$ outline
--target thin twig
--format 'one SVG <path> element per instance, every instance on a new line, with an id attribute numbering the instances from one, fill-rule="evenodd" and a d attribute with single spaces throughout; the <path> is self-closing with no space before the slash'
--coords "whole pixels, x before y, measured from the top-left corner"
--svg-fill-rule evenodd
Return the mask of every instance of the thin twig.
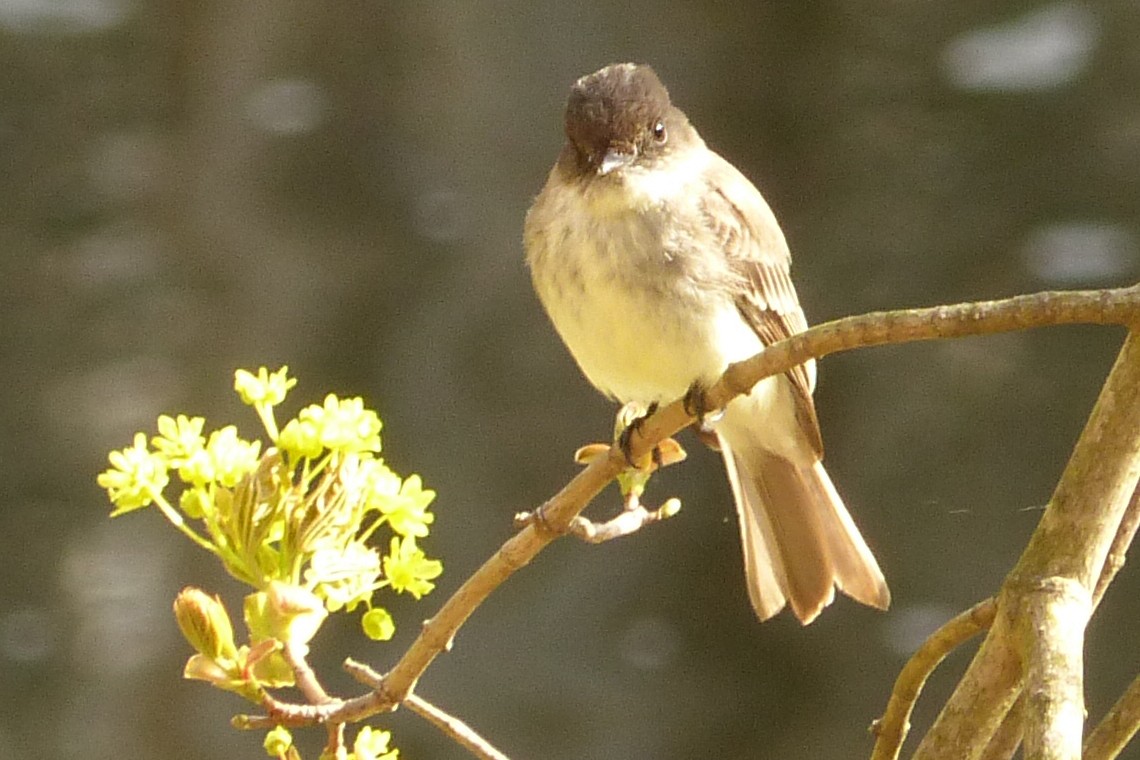
<path id="1" fill-rule="evenodd" d="M 326 704 L 335 701 L 328 694 L 307 661 L 304 648 L 285 641 L 282 652 L 287 663 L 293 671 L 296 685 L 311 705 Z M 335 757 L 338 749 L 344 745 L 344 723 L 330 723 L 326 725 L 327 734 L 326 753 L 331 757 Z"/>
<path id="2" fill-rule="evenodd" d="M 261 699 L 261 704 L 265 711 L 264 715 L 237 714 L 230 721 L 234 728 L 242 730 L 252 730 L 269 729 L 279 725 L 290 728 L 318 725 L 328 721 L 328 716 L 335 713 L 343 702 L 335 698 L 328 702 L 320 705 L 300 704 L 281 701 L 266 693 Z"/>
<path id="3" fill-rule="evenodd" d="M 314 705 L 325 703 L 332 699 L 322 685 L 309 664 L 304 654 L 296 645 L 286 642 L 281 652 L 294 674 L 296 686 L 310 703 Z"/>
<path id="4" fill-rule="evenodd" d="M 1109 585 L 1126 562 L 1126 556 L 1140 525 L 1140 485 L 1133 492 L 1131 499 L 1106 558 L 1105 562 L 1093 594 L 1093 602 L 1094 608 L 1100 603 Z"/>
<path id="5" fill-rule="evenodd" d="M 415 712 L 426 719 L 481 760 L 510 760 L 506 756 L 496 749 L 461 720 L 445 712 L 413 693 L 406 697 L 403 703 Z M 367 665 L 348 658 L 342 666 L 357 681 L 370 688 L 377 688 L 382 684 L 383 676 Z"/>
<path id="6" fill-rule="evenodd" d="M 379 673 L 365 663 L 362 663 L 351 658 L 347 658 L 342 664 L 342 668 L 352 677 L 360 683 L 371 689 L 377 689 L 383 684 L 383 675 Z"/>
<path id="7" fill-rule="evenodd" d="M 1112 760 L 1120 753 L 1140 728 L 1140 676 L 1137 676 L 1127 689 L 1085 741 L 1083 748 L 1083 760 Z"/>
<path id="8" fill-rule="evenodd" d="M 1140 320 L 1140 285 L 1127 288 L 1095 291 L 1047 292 L 996 301 L 887 312 L 851 317 L 820 325 L 773 345 L 749 360 L 732 365 L 706 395 L 708 405 L 719 408 L 766 377 L 782 373 L 803 362 L 843 350 L 894 343 L 996 333 L 1057 324 L 1129 324 Z M 375 691 L 314 713 L 301 704 L 292 715 L 284 704 L 277 717 L 297 726 L 293 719 L 353 721 L 396 707 L 411 691 L 416 681 L 439 654 L 445 650 L 463 623 L 494 590 L 566 530 L 571 520 L 626 466 L 625 456 L 615 446 L 607 457 L 595 460 L 541 507 L 548 529 L 533 524 L 514 535 L 471 576 L 424 626 L 420 634 Z M 647 418 L 630 438 L 630 455 L 636 458 L 648 454 L 655 445 L 693 422 L 679 399 Z"/>
<path id="9" fill-rule="evenodd" d="M 952 651 L 966 641 L 990 627 L 996 614 L 996 601 L 992 596 L 956 616 L 927 638 L 902 669 L 896 681 L 883 717 L 874 724 L 874 731 L 878 736 L 871 758 L 875 760 L 894 760 L 898 756 L 909 729 L 909 719 L 915 704 L 929 676 L 941 661 Z"/>
<path id="10" fill-rule="evenodd" d="M 668 518 L 676 514 L 680 507 L 679 500 L 671 499 L 659 508 L 650 510 L 637 502 L 609 520 L 602 522 L 595 522 L 578 515 L 570 523 L 569 532 L 577 538 L 587 543 L 598 544 L 630 535 L 645 526 Z"/>
<path id="11" fill-rule="evenodd" d="M 403 704 L 438 728 L 446 735 L 469 751 L 473 755 L 481 760 L 510 760 L 507 756 L 500 752 L 470 728 L 465 722 L 443 711 L 415 694 L 410 694 L 405 699 Z"/>

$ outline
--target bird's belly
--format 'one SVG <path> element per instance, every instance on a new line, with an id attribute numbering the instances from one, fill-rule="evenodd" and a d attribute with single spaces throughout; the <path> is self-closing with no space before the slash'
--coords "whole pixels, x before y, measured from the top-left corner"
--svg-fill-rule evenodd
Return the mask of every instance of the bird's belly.
<path id="1" fill-rule="evenodd" d="M 730 363 L 758 353 L 762 346 L 756 334 L 747 326 L 728 295 L 701 288 L 677 274 L 662 260 L 650 272 L 630 261 L 629 253 L 579 242 L 554 257 L 553 266 L 565 265 L 566 271 L 550 280 L 562 283 L 556 287 L 539 287 L 539 292 L 560 335 L 588 379 L 603 392 L 624 402 L 667 402 L 681 397 L 694 382 L 712 383 Z"/>

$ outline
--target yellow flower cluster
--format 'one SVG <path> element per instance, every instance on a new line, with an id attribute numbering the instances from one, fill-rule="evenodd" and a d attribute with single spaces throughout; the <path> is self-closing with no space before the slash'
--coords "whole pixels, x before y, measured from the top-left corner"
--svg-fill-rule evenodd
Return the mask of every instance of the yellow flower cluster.
<path id="1" fill-rule="evenodd" d="M 418 474 L 402 479 L 379 458 L 381 419 L 358 398 L 343 399 L 331 394 L 320 404 L 309 405 L 279 428 L 273 411 L 296 383 L 284 367 L 272 373 L 262 366 L 256 373 L 237 370 L 234 386 L 242 400 L 255 409 L 267 433 L 269 444 L 242 439 L 233 425 L 206 433 L 203 417 L 159 416 L 155 437 L 137 433 L 132 446 L 109 454 L 110 467 L 96 478 L 107 491 L 115 516 L 154 505 L 188 538 L 219 557 L 229 573 L 262 594 L 277 584 L 315 595 L 329 612 L 368 607 L 364 629 L 373 638 L 390 638 L 394 630 L 390 614 L 372 604 L 373 592 L 385 587 L 419 597 L 431 591 L 443 567 L 438 560 L 428 559 L 416 541 L 427 536 L 435 516 L 428 509 L 436 493 L 425 488 Z M 267 637 L 304 645 L 282 617 L 281 628 L 262 631 Z M 391 532 L 387 555 L 368 542 L 382 526 Z M 166 498 L 173 478 L 182 488 L 177 499 Z"/>

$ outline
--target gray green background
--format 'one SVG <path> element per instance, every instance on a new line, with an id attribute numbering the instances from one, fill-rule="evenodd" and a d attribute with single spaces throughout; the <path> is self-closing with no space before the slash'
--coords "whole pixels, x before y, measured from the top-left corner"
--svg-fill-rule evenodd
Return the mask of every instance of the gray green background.
<path id="1" fill-rule="evenodd" d="M 336 666 L 348 654 L 384 669 L 447 594 L 510 535 L 512 513 L 539 504 L 575 472 L 573 449 L 609 435 L 612 409 L 579 375 L 531 293 L 520 244 L 522 218 L 561 145 L 561 103 L 572 80 L 611 61 L 651 62 L 708 142 L 757 182 L 781 220 L 793 250 L 798 290 L 811 321 L 879 309 L 988 298 L 1043 289 L 1127 284 L 1140 276 L 1140 9 L 1135 2 L 799 2 L 463 3 L 0 0 L 0 615 L 0 758 L 261 758 L 260 737 L 234 732 L 226 722 L 245 703 L 178 677 L 188 651 L 169 614 L 172 597 L 187 582 L 222 592 L 236 609 L 241 590 L 151 512 L 112 522 L 94 479 L 107 454 L 166 411 L 204 414 L 210 424 L 257 424 L 231 393 L 233 368 L 288 363 L 301 380 L 292 401 L 312 402 L 330 390 L 365 397 L 384 416 L 386 457 L 398 472 L 418 471 L 439 494 L 429 550 L 447 565 L 436 594 L 417 606 L 396 600 L 397 646 L 363 642 L 353 620 L 328 625 L 315 644 L 331 689 L 355 690 Z M 824 359 L 817 397 L 831 472 L 890 579 L 895 606 L 885 615 L 840 600 L 807 630 L 786 616 L 759 626 L 746 600 L 733 507 L 718 457 L 685 436 L 691 460 L 655 480 L 650 499 L 683 498 L 678 518 L 607 546 L 558 542 L 492 597 L 421 681 L 419 693 L 464 718 L 515 759 L 862 758 L 898 668 L 931 627 L 995 590 L 1033 528 L 1123 335 L 1113 328 L 1061 328 L 1022 334 L 864 351 Z M 1125 568 L 1088 632 L 1089 710 L 1097 717 L 1137 671 L 1135 568 Z M 408 760 L 467 756 L 404 710 L 385 721 Z M 933 680 L 915 719 L 923 727 L 967 658 L 958 653 Z M 616 493 L 606 492 L 593 514 L 617 508 Z"/>

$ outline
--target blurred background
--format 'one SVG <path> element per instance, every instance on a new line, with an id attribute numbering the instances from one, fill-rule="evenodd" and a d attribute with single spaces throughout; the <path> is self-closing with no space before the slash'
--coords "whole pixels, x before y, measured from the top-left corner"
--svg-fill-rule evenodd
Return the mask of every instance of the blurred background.
<path id="1" fill-rule="evenodd" d="M 0 0 L 0 469 L 5 495 L 0 511 L 0 758 L 262 758 L 261 737 L 228 728 L 242 701 L 179 677 L 188 649 L 169 614 L 172 597 L 188 582 L 221 592 L 236 610 L 242 590 L 151 511 L 109 522 L 109 504 L 94 482 L 109 449 L 124 446 L 161 413 L 202 413 L 211 425 L 257 426 L 231 391 L 234 368 L 287 364 L 300 379 L 288 412 L 331 391 L 364 397 L 385 419 L 385 458 L 400 473 L 419 472 L 439 493 L 429 553 L 446 561 L 438 590 L 419 604 L 392 603 L 400 627 L 394 646 L 363 641 L 354 618 L 328 625 L 314 645 L 331 689 L 356 693 L 337 665 L 351 655 L 385 670 L 441 601 L 511 534 L 511 514 L 542 502 L 575 473 L 574 448 L 610 435 L 613 408 L 582 379 L 533 297 L 520 243 L 523 216 L 561 146 L 561 105 L 573 79 L 613 61 L 651 62 L 708 143 L 754 179 L 780 217 L 795 256 L 797 285 L 810 320 L 1040 290 L 1129 284 L 1140 277 L 1140 13 L 1136 0 L 1088 2 L 636 2 L 625 3 L 159 2 L 155 0 Z M 895 606 L 884 615 L 841 599 L 806 630 L 787 615 L 760 626 L 746 601 L 733 505 L 718 457 L 686 435 L 691 460 L 655 479 L 648 501 L 683 498 L 678 518 L 605 546 L 559 541 L 488 600 L 422 680 L 417 692 L 466 720 L 513 758 L 865 758 L 873 742 L 867 732 L 906 657 L 932 628 L 996 589 L 1034 527 L 1124 334 L 1112 328 L 1071 328 L 843 354 L 823 360 L 817 397 L 831 472 L 891 582 Z M 1140 604 L 1134 567 L 1122 572 L 1088 632 L 1089 714 L 1096 720 L 1140 667 L 1134 632 Z M 467 756 L 429 726 L 405 711 L 380 719 L 408 760 Z M 914 718 L 919 736 L 969 656 L 953 655 L 932 682 Z M 590 512 L 602 518 L 619 505 L 609 490 Z"/>

